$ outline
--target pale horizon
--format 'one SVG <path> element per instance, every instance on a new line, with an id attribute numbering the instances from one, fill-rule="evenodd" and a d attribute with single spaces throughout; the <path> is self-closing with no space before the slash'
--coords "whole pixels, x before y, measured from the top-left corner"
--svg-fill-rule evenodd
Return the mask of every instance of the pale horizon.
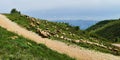
<path id="1" fill-rule="evenodd" d="M 120 1 L 118 0 L 35 0 L 37 1 L 33 0 L 8 0 L 10 1 L 6 0 L 2 0 L 0 3 L 0 13 L 6 13 L 11 12 L 9 11 L 13 8 L 15 8 L 20 11 L 24 14 L 25 14 L 35 17 L 43 19 L 52 20 L 95 20 L 97 21 L 109 19 L 115 19 L 120 18 L 120 14 L 119 9 L 120 11 L 119 5 L 120 7 Z"/>

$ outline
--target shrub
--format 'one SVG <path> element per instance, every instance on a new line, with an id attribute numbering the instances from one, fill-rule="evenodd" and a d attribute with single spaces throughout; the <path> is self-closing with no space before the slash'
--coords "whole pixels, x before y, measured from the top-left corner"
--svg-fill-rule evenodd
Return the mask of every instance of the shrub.
<path id="1" fill-rule="evenodd" d="M 14 9 L 11 10 L 11 14 L 15 14 L 13 13 L 18 14 L 22 14 L 14 8 Z"/>
<path id="2" fill-rule="evenodd" d="M 78 30 L 76 31 L 80 30 L 79 26 L 75 26 L 75 30 Z"/>

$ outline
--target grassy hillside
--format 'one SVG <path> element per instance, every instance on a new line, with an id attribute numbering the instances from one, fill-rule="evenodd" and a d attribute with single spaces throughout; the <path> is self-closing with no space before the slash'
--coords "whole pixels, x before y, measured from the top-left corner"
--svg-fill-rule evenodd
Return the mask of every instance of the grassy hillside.
<path id="1" fill-rule="evenodd" d="M 30 17 L 26 15 L 12 14 L 6 14 L 7 17 L 13 21 L 17 23 L 23 27 L 29 30 L 33 30 L 31 31 L 38 33 L 37 30 L 38 29 L 40 28 L 43 32 L 44 31 L 48 32 L 51 36 L 47 36 L 48 38 L 52 38 L 55 39 L 56 38 L 63 39 L 59 37 L 66 36 L 66 38 L 77 39 L 79 39 L 83 37 L 79 37 L 83 35 L 83 33 L 81 30 L 80 31 L 78 26 L 71 26 L 67 23 L 53 22 L 48 21 L 46 20 L 38 19 L 31 17 Z"/>
<path id="2" fill-rule="evenodd" d="M 86 31 L 90 31 L 89 32 L 93 30 L 95 30 L 102 27 L 103 26 L 109 23 L 110 22 L 115 21 L 113 20 L 103 20 L 105 21 L 101 21 L 90 27 L 86 29 Z"/>
<path id="3" fill-rule="evenodd" d="M 19 36 L 13 33 L 8 31 L 5 29 L 0 27 L 0 60 L 75 60 L 63 54 L 58 53 L 48 48 L 42 44 L 36 44 L 36 43 L 24 38 L 21 36 Z"/>
<path id="4" fill-rule="evenodd" d="M 67 23 L 52 22 L 45 20 L 38 19 L 31 17 L 29 17 L 29 16 L 18 13 L 12 13 L 10 14 L 3 14 L 5 15 L 11 20 L 16 23 L 22 27 L 28 29 L 26 30 L 32 31 L 45 38 L 49 38 L 55 40 L 57 40 L 65 42 L 69 45 L 70 44 L 75 44 L 82 47 L 89 49 L 98 51 L 102 52 L 109 53 L 116 55 L 120 55 L 120 50 L 117 49 L 120 49 L 111 45 L 111 44 L 99 39 L 94 38 L 90 37 L 87 33 L 81 30 L 80 30 L 78 26 L 72 26 Z M 117 50 L 117 51 L 115 50 L 116 48 Z M 45 33 L 42 33 L 43 32 Z"/>
<path id="5" fill-rule="evenodd" d="M 101 37 L 106 39 L 107 40 L 111 42 L 120 42 L 120 29 L 119 31 L 120 27 L 120 20 L 116 20 L 118 19 L 114 20 L 110 20 L 102 21 L 91 27 L 86 30 L 88 31 L 92 34 L 96 34 Z"/>

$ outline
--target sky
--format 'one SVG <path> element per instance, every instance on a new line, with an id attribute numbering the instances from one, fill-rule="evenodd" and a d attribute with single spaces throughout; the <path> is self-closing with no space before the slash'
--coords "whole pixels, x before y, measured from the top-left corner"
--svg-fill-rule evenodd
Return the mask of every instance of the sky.
<path id="1" fill-rule="evenodd" d="M 20 11 L 24 14 L 25 14 L 35 17 L 43 19 L 54 20 L 100 20 L 111 19 L 115 19 L 120 18 L 120 0 L 1 0 L 0 3 L 0 13 L 9 13 L 12 8 L 15 8 Z"/>

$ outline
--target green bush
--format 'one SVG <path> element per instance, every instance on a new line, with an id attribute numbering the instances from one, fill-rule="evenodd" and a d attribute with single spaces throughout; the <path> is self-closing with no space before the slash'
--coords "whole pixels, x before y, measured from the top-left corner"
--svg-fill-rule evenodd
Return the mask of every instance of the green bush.
<path id="1" fill-rule="evenodd" d="M 14 9 L 11 10 L 11 14 L 22 14 L 14 8 Z"/>

